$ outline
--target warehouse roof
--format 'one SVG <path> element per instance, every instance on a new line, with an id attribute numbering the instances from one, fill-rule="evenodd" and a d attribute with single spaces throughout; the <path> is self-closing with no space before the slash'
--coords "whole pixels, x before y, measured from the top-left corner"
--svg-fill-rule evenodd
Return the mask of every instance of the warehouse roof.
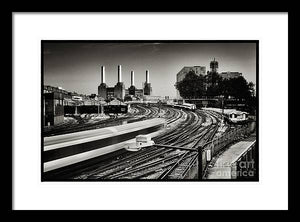
<path id="1" fill-rule="evenodd" d="M 115 99 L 111 101 L 106 105 L 127 105 L 125 103 L 116 99 Z"/>

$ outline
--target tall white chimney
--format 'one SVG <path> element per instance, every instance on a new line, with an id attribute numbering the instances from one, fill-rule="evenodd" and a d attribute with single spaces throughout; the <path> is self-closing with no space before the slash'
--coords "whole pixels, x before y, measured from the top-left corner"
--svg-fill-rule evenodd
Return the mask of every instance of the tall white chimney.
<path id="1" fill-rule="evenodd" d="M 101 66 L 101 83 L 105 83 L 105 66 Z"/>
<path id="2" fill-rule="evenodd" d="M 134 86 L 134 71 L 131 71 L 131 86 Z"/>
<path id="3" fill-rule="evenodd" d="M 146 82 L 148 85 L 149 81 L 149 70 L 146 70 Z"/>
<path id="4" fill-rule="evenodd" d="M 118 65 L 118 82 L 122 82 L 122 76 L 121 65 Z"/>

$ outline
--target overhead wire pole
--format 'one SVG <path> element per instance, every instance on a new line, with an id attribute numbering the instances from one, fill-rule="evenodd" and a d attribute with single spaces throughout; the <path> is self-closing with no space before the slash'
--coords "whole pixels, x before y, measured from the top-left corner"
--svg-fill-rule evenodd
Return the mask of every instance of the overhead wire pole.
<path id="1" fill-rule="evenodd" d="M 202 146 L 199 146 L 197 150 L 198 150 L 198 179 L 201 180 L 202 180 L 202 151 L 201 153 L 202 149 Z"/>
<path id="2" fill-rule="evenodd" d="M 222 124 L 224 124 L 224 97 L 222 94 Z"/>

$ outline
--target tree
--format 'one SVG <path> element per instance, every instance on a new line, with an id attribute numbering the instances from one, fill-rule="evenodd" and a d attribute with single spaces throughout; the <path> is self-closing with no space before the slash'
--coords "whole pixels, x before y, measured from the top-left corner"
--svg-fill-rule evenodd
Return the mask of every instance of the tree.
<path id="1" fill-rule="evenodd" d="M 208 72 L 207 75 L 206 79 L 207 83 L 208 83 L 213 86 L 217 86 L 223 79 L 217 72 Z"/>
<path id="2" fill-rule="evenodd" d="M 249 90 L 252 96 L 255 97 L 255 92 L 254 85 L 256 85 L 252 82 L 249 82 L 248 85 Z"/>
<path id="3" fill-rule="evenodd" d="M 230 96 L 239 99 L 248 99 L 252 96 L 253 92 L 253 83 L 248 83 L 244 77 L 242 76 L 240 76 L 236 78 L 226 79 L 222 79 L 222 81 L 219 81 L 219 83 L 215 90 L 218 93 L 215 95 L 224 95 L 226 99 L 227 98 Z"/>
<path id="4" fill-rule="evenodd" d="M 191 71 L 187 73 L 184 79 L 176 84 L 177 91 L 178 89 L 181 96 L 186 99 L 190 99 L 199 98 L 203 95 L 204 91 L 204 79 L 202 75 L 198 76 L 199 75 L 196 75 L 194 71 Z"/>
<path id="5" fill-rule="evenodd" d="M 246 103 L 248 107 L 250 113 L 256 114 L 255 113 L 256 108 L 257 104 L 257 101 L 255 93 L 254 84 L 251 82 L 248 83 L 248 87 L 250 94 L 250 98 L 247 99 Z"/>
<path id="6" fill-rule="evenodd" d="M 220 84 L 222 84 L 223 78 L 216 72 L 208 72 L 205 81 L 206 79 L 207 88 L 205 94 L 207 96 L 213 96 L 211 97 L 217 96 L 221 94 L 221 89 Z"/>

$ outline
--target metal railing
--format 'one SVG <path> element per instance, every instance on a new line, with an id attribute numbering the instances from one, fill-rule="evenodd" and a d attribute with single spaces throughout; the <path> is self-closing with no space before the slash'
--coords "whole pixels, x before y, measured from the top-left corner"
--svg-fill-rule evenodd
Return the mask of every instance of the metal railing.
<path id="1" fill-rule="evenodd" d="M 251 129 L 249 124 L 232 129 L 223 135 L 217 138 L 202 145 L 201 152 L 201 164 L 199 170 L 199 178 L 203 178 L 205 175 L 208 164 L 209 164 L 214 156 L 230 144 L 231 144 L 239 140 L 249 136 L 251 132 Z"/>
<path id="2" fill-rule="evenodd" d="M 251 130 L 250 123 L 246 125 L 241 126 L 231 129 L 225 133 L 221 136 L 206 143 L 194 149 L 174 146 L 165 145 L 157 144 L 154 146 L 167 148 L 178 149 L 188 151 L 187 153 L 196 152 L 197 154 L 192 158 L 190 163 L 188 167 L 184 170 L 181 177 L 182 179 L 191 178 L 194 173 L 198 171 L 198 178 L 204 178 L 207 168 L 213 157 L 229 145 L 239 140 L 249 136 L 251 134 Z M 174 168 L 179 164 L 175 164 Z M 177 162 L 179 163 L 181 161 L 181 160 Z"/>

